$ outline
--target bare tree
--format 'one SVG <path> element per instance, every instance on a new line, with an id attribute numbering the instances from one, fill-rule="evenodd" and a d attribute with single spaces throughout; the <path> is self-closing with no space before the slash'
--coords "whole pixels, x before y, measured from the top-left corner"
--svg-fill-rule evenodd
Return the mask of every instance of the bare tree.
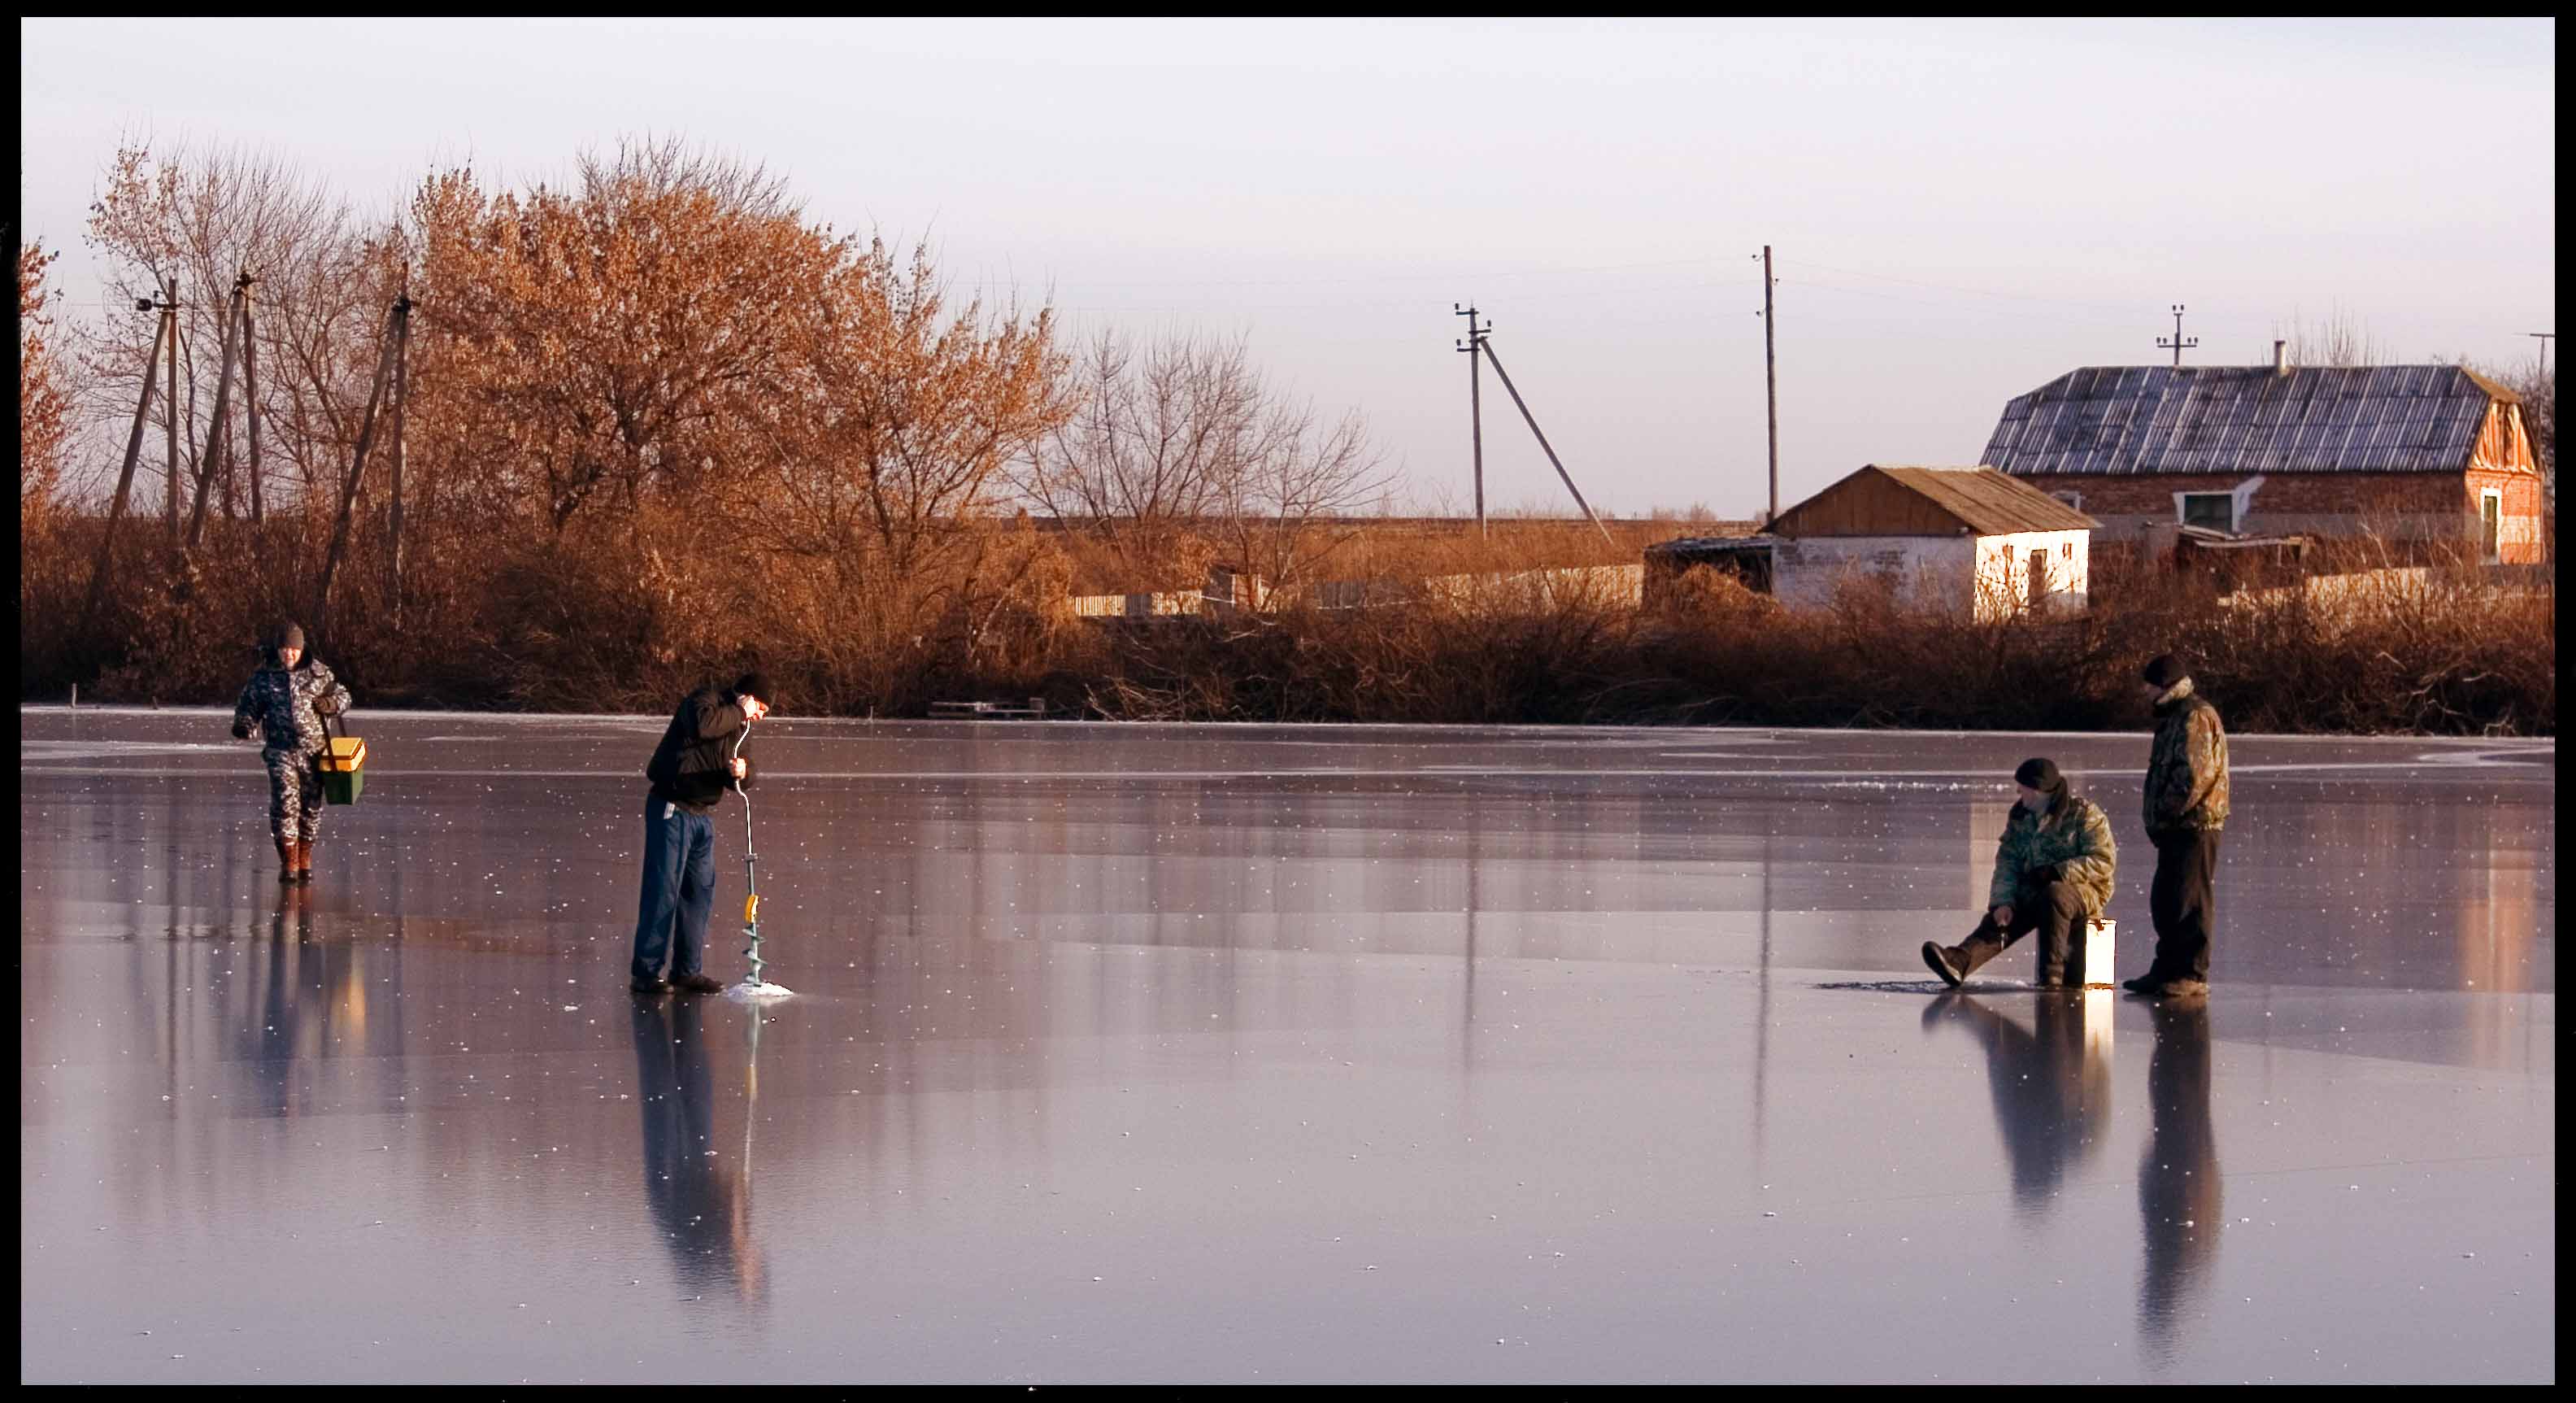
<path id="1" fill-rule="evenodd" d="M 1086 346 L 1074 371 L 1082 407 L 1020 463 L 1014 484 L 1032 503 L 1108 543 L 1115 555 L 1140 572 L 1166 574 L 1197 567 L 1212 550 L 1275 590 L 1301 583 L 1352 532 L 1338 521 L 1380 507 L 1393 481 L 1356 413 L 1322 426 L 1311 405 L 1292 401 L 1272 387 L 1251 360 L 1248 341 L 1175 334 L 1140 348 L 1123 334 L 1105 333 Z"/>
<path id="2" fill-rule="evenodd" d="M 2338 305 L 2322 320 L 2312 323 L 2295 318 L 2288 324 L 2275 324 L 2274 338 L 2287 342 L 2286 350 L 2292 366 L 2358 368 L 2382 363 L 2382 348 L 2377 344 L 2366 323 Z"/>
<path id="3" fill-rule="evenodd" d="M 218 466 L 242 460 L 201 421 L 200 408 L 212 404 L 235 278 L 245 270 L 258 278 L 263 447 L 293 470 L 294 497 L 319 496 L 355 429 L 350 422 L 373 363 L 376 291 L 362 275 L 363 249 L 347 201 L 277 159 L 234 148 L 171 147 L 160 152 L 132 144 L 113 157 L 92 210 L 86 240 L 106 258 L 109 308 L 125 309 L 175 279 L 181 303 L 181 383 L 156 399 L 155 423 L 174 412 L 181 416 L 182 485 L 192 490 Z M 80 330 L 86 408 L 99 424 L 122 427 L 139 390 L 154 319 L 113 309 Z"/>
<path id="4" fill-rule="evenodd" d="M 1363 529 L 1353 519 L 1394 484 L 1381 451 L 1371 443 L 1364 418 L 1354 409 L 1328 425 L 1319 419 L 1312 405 L 1264 395 L 1267 401 L 1245 469 L 1229 484 L 1222 515 L 1223 539 L 1239 565 L 1277 591 L 1292 591 L 1315 580 L 1317 569 Z"/>
<path id="5" fill-rule="evenodd" d="M 1187 334 L 1159 339 L 1141 349 L 1124 333 L 1104 332 L 1085 345 L 1071 372 L 1080 408 L 1017 464 L 1012 485 L 1040 510 L 1097 538 L 1129 568 L 1148 575 L 1191 564 L 1185 538 L 1222 516 L 1259 448 L 1265 397 L 1245 340 L 1214 341 Z"/>

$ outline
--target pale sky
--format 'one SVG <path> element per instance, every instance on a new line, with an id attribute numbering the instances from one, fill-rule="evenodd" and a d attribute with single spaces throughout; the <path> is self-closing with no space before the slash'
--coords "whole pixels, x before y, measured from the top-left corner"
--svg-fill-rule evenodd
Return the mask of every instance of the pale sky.
<path id="1" fill-rule="evenodd" d="M 236 143 L 290 157 L 372 209 L 392 210 L 431 163 L 464 160 L 513 183 L 562 176 L 580 148 L 669 133 L 768 164 L 828 223 L 933 242 L 956 280 L 1053 298 L 1072 326 L 1249 333 L 1257 360 L 1328 413 L 1361 409 L 1418 500 L 1470 501 L 1467 377 L 1451 303 L 1474 299 L 1495 321 L 1494 345 L 1595 508 L 1626 514 L 1696 502 L 1749 515 L 1766 495 L 1759 247 L 1776 248 L 1783 508 L 1864 463 L 1972 464 L 2005 401 L 2081 364 L 2157 364 L 2178 301 L 2198 365 L 2266 362 L 2275 327 L 2342 308 L 2392 357 L 2529 365 L 2536 331 L 2554 331 L 2555 21 L 1994 22 L 698 21 L 22 20 L 22 216 L 28 233 L 62 248 L 72 297 L 99 297 L 79 236 L 87 203 L 121 135 Z M 1570 508 L 1545 461 L 1488 375 L 1485 435 L 1490 501 Z"/>

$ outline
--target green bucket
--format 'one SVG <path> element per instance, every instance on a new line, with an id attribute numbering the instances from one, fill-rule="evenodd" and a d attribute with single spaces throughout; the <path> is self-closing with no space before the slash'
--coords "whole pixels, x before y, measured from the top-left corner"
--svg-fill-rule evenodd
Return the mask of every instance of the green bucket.
<path id="1" fill-rule="evenodd" d="M 347 805 L 356 803 L 363 791 L 363 768 L 367 754 L 366 741 L 346 735 L 344 721 L 342 735 L 330 738 L 325 718 L 326 748 L 316 756 L 325 802 L 331 805 Z"/>

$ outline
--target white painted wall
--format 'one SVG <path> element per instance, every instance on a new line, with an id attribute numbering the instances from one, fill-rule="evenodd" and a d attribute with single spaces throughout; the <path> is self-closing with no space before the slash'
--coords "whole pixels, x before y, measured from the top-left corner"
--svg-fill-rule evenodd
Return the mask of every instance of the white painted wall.
<path id="1" fill-rule="evenodd" d="M 1855 576 L 1885 575 L 1895 584 L 1899 598 L 1912 606 L 1973 614 L 1982 620 L 2004 617 L 2024 607 L 2028 599 L 2030 554 L 2035 550 L 2047 552 L 2046 610 L 2053 614 L 2079 612 L 2089 593 L 2089 531 L 2024 532 L 1984 538 L 1911 536 L 1783 538 L 1774 549 L 1774 593 L 1785 606 L 1815 608 L 1829 604 L 1842 582 Z"/>
<path id="2" fill-rule="evenodd" d="M 1978 538 L 1977 591 L 1979 619 L 2003 617 L 2024 607 L 2029 599 L 2031 552 L 2046 553 L 2045 611 L 2053 616 L 2082 611 L 2089 594 L 2089 530 L 2071 530 L 2051 532 L 2030 532 Z"/>

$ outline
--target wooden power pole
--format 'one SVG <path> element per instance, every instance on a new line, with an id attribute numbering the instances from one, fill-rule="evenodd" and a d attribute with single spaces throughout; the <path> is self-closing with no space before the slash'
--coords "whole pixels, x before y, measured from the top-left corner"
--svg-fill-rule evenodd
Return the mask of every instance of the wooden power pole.
<path id="1" fill-rule="evenodd" d="M 85 630 L 96 622 L 107 579 L 113 568 L 113 545 L 118 525 L 126 513 L 162 356 L 162 341 L 172 333 L 173 324 L 168 310 L 152 299 L 136 299 L 137 311 L 161 310 L 156 323 L 155 340 L 146 358 L 146 373 L 139 396 L 117 484 L 94 563 L 84 612 Z"/>
<path id="2" fill-rule="evenodd" d="M 168 544 L 175 551 L 180 541 L 179 493 L 182 467 L 179 446 L 179 306 L 176 301 L 176 280 L 174 276 L 166 281 L 161 304 L 167 327 L 165 336 L 167 363 L 164 395 L 168 487 L 165 510 Z"/>
<path id="3" fill-rule="evenodd" d="M 1778 518 L 1779 496 L 1775 337 L 1775 323 L 1773 297 L 1772 248 L 1767 244 L 1763 247 L 1764 305 L 1762 315 L 1765 325 L 1766 388 L 1768 443 L 1768 514 L 1766 524 Z"/>
<path id="4" fill-rule="evenodd" d="M 1453 312 L 1468 318 L 1468 337 L 1457 344 L 1456 349 L 1470 356 L 1471 382 L 1471 436 L 1473 459 L 1475 509 L 1481 538 L 1488 531 L 1482 468 L 1481 435 L 1480 360 L 1478 352 L 1482 346 L 1485 331 L 1490 329 L 1490 323 L 1479 324 L 1477 309 L 1471 306 L 1462 309 L 1453 303 Z"/>

